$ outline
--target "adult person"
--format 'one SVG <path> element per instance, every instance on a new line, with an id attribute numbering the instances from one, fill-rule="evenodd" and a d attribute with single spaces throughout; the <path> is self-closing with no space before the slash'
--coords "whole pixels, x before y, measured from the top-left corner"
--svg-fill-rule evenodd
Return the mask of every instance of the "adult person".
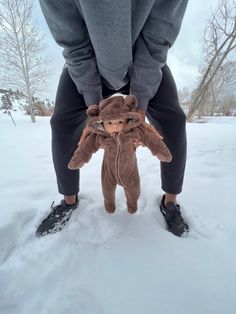
<path id="1" fill-rule="evenodd" d="M 171 163 L 161 163 L 161 172 L 162 188 L 164 192 L 160 205 L 160 209 L 166 221 L 168 230 L 178 236 L 182 235 L 189 229 L 181 214 L 180 208 L 176 201 L 176 197 L 182 190 L 186 157 L 186 133 L 185 128 L 186 118 L 179 104 L 175 83 L 170 70 L 166 63 L 168 51 L 173 44 L 179 32 L 188 0 L 129 0 L 98 0 L 40 0 L 41 8 L 51 32 L 56 42 L 64 48 L 63 53 L 66 63 L 60 78 L 55 104 L 55 110 L 51 119 L 52 135 L 52 153 L 59 191 L 64 197 L 60 204 L 53 208 L 51 213 L 42 223 L 37 231 L 38 234 L 55 232 L 68 220 L 71 213 L 78 205 L 79 180 L 79 171 L 70 171 L 67 166 L 73 154 L 87 121 L 86 110 L 88 106 L 98 104 L 100 100 L 116 93 L 130 94 L 137 96 L 139 109 L 162 135 L 167 146 L 170 150 L 173 158 Z"/>

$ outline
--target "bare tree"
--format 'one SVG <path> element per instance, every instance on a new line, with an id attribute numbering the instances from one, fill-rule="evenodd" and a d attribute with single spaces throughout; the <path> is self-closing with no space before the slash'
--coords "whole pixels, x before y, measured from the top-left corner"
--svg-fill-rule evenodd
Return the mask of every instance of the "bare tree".
<path id="1" fill-rule="evenodd" d="M 47 85 L 45 80 L 49 74 L 49 67 L 50 61 L 44 57 L 41 57 L 41 53 L 45 47 L 42 38 L 33 23 L 33 19 L 32 15 L 33 11 L 33 5 L 32 0 L 0 0 L 0 64 L 1 72 L 4 73 L 2 79 L 6 86 L 20 89 L 26 95 L 29 105 L 31 118 L 32 122 L 35 122 L 35 117 L 33 109 L 33 97 L 36 92 L 40 92 Z"/>
<path id="2" fill-rule="evenodd" d="M 180 104 L 185 104 L 183 103 L 189 102 L 190 98 L 190 92 L 188 88 L 185 87 L 183 88 L 182 89 L 178 91 L 178 96 Z"/>
<path id="3" fill-rule="evenodd" d="M 178 98 L 181 106 L 185 113 L 187 113 L 189 109 L 191 97 L 191 93 L 189 89 L 185 87 L 180 90 L 178 90 Z"/>
<path id="4" fill-rule="evenodd" d="M 201 111 L 209 96 L 210 88 L 211 90 L 213 80 L 222 68 L 225 62 L 227 62 L 230 54 L 236 47 L 236 2 L 228 0 L 220 0 L 216 8 L 208 22 L 205 30 L 204 41 L 204 47 L 203 51 L 204 55 L 204 61 L 201 70 L 202 77 L 198 86 L 193 94 L 192 103 L 187 115 L 188 121 L 191 121 L 197 110 L 201 112 Z"/>
<path id="5" fill-rule="evenodd" d="M 236 61 L 232 61 L 224 64 L 217 72 L 210 84 L 204 100 L 204 106 L 201 106 L 200 110 L 198 110 L 198 115 L 200 116 L 204 114 L 209 115 L 214 115 L 212 114 L 223 112 L 223 104 L 224 100 L 234 99 L 236 88 Z M 227 106 L 230 110 L 229 104 Z M 227 113 L 228 115 L 228 110 Z"/>
<path id="6" fill-rule="evenodd" d="M 226 95 L 222 100 L 221 104 L 220 105 L 221 111 L 225 116 L 232 115 L 232 114 L 235 115 L 236 113 L 236 96 L 232 95 Z"/>

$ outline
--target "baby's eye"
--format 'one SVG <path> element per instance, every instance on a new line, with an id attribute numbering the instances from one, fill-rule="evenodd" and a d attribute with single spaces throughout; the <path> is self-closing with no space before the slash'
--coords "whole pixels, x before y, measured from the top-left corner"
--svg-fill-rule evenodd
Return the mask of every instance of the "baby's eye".
<path id="1" fill-rule="evenodd" d="M 121 120 L 117 123 L 122 124 L 125 122 Z"/>

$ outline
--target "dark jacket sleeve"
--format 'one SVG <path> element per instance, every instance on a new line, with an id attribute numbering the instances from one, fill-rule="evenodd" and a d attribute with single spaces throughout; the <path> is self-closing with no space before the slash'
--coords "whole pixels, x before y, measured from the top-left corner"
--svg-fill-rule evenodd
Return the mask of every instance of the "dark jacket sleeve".
<path id="1" fill-rule="evenodd" d="M 179 32 L 187 4 L 188 0 L 172 0 L 166 1 L 155 1 L 149 16 L 138 38 L 135 43 L 134 50 L 134 59 L 133 66 L 130 72 L 131 83 L 130 92 L 138 98 L 138 107 L 146 111 L 149 100 L 154 97 L 158 89 L 162 79 L 162 68 L 166 63 L 168 50 L 173 44 Z"/>
<path id="2" fill-rule="evenodd" d="M 96 60 L 93 48 L 90 41 L 87 29 L 79 10 L 74 0 L 63 1 L 57 0 L 40 0 L 41 8 L 53 37 L 58 44 L 64 48 L 63 54 L 67 64 L 69 72 L 78 90 L 84 97 L 87 105 L 96 104 L 102 99 L 102 91 L 101 78 L 97 68 Z"/>
<path id="3" fill-rule="evenodd" d="M 93 133 L 92 133 L 82 142 L 84 143 L 80 144 L 74 153 L 68 165 L 69 169 L 77 169 L 83 166 L 83 164 L 88 162 L 91 158 L 93 153 L 95 153 L 99 148 L 99 140 L 98 137 L 100 136 Z"/>

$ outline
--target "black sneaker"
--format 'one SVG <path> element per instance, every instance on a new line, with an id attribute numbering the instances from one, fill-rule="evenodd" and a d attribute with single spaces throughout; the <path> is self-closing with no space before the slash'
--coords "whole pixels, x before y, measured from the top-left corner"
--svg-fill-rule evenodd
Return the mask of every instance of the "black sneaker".
<path id="1" fill-rule="evenodd" d="M 59 205 L 53 207 L 54 201 L 51 206 L 52 211 L 50 213 L 41 223 L 38 228 L 36 232 L 36 236 L 38 237 L 43 236 L 47 234 L 52 234 L 57 232 L 63 229 L 63 228 L 70 218 L 71 215 L 74 209 L 75 210 L 78 206 L 78 199 L 76 199 L 76 203 L 71 205 L 66 204 L 64 200 L 62 200 Z"/>
<path id="2" fill-rule="evenodd" d="M 189 228 L 187 224 L 184 220 L 181 214 L 179 205 L 172 202 L 168 202 L 165 206 L 165 195 L 163 195 L 160 205 L 160 210 L 164 217 L 166 222 L 168 231 L 172 232 L 175 235 L 181 237 L 181 236 L 186 234 L 189 230 Z"/>

